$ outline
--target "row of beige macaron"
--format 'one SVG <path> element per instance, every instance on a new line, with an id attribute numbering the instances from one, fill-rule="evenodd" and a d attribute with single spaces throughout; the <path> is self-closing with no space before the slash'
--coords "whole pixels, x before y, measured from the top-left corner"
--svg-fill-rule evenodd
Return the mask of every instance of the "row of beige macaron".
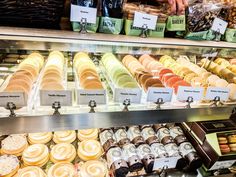
<path id="1" fill-rule="evenodd" d="M 40 90 L 67 90 L 66 83 L 67 79 L 66 72 L 67 64 L 67 60 L 62 52 L 54 51 L 49 53 L 47 60 L 39 53 L 32 53 L 25 59 L 21 62 L 14 73 L 7 78 L 1 87 L 0 91 L 9 92 L 21 92 L 25 93 L 27 100 L 29 96 L 34 94 L 35 87 L 38 86 Z M 87 53 L 80 52 L 75 55 L 74 60 L 74 64 L 75 72 L 77 75 L 79 86 L 79 88 L 84 89 L 104 89 L 95 65 L 90 58 Z"/>
<path id="2" fill-rule="evenodd" d="M 41 133 L 19 134 L 10 135 L 1 141 L 0 172 L 0 176 L 7 177 L 36 177 L 34 176 L 41 177 L 47 176 L 54 177 L 66 176 L 71 177 L 106 177 L 108 174 L 107 162 L 102 158 L 103 150 L 98 139 L 98 129 L 87 129 L 89 130 L 71 131 L 64 131 Z"/>

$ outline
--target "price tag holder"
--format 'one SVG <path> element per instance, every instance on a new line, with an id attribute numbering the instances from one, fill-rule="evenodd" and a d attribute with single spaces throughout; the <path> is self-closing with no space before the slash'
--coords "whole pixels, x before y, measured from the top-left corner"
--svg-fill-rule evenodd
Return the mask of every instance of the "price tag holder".
<path id="1" fill-rule="evenodd" d="M 150 87 L 148 88 L 147 97 L 147 102 L 155 102 L 159 99 L 162 99 L 164 103 L 165 102 L 171 102 L 173 91 L 173 89 L 171 88 L 165 88 L 159 87 L 161 88 L 155 87 Z"/>
<path id="2" fill-rule="evenodd" d="M 159 170 L 164 168 L 165 166 L 169 168 L 175 168 L 179 159 L 180 159 L 180 156 L 175 157 L 161 158 L 159 158 L 155 159 L 154 166 L 153 165 L 153 170 Z"/>
<path id="3" fill-rule="evenodd" d="M 177 100 L 180 101 L 187 101 L 189 97 L 190 98 L 191 97 L 193 101 L 197 101 L 202 100 L 203 96 L 203 88 L 199 87 L 191 87 L 179 86 L 177 96 Z"/>
<path id="4" fill-rule="evenodd" d="M 223 35 L 225 32 L 227 28 L 228 24 L 229 23 L 219 18 L 215 18 L 213 22 L 213 24 L 211 28 L 211 30 L 215 31 Z"/>
<path id="5" fill-rule="evenodd" d="M 117 102 L 122 103 L 125 101 L 123 100 L 129 99 L 130 101 L 130 103 L 137 103 L 137 104 L 141 102 L 141 97 L 142 93 L 141 89 L 137 88 L 131 89 L 125 89 L 115 88 L 114 101 Z"/>
<path id="6" fill-rule="evenodd" d="M 0 92 L 0 107 L 6 107 L 7 103 L 11 102 L 15 104 L 17 108 L 18 107 L 22 107 L 27 105 L 27 100 L 26 96 L 24 92 Z"/>
<path id="7" fill-rule="evenodd" d="M 96 24 L 97 12 L 97 8 L 94 8 L 79 6 L 71 4 L 71 10 L 70 21 L 75 22 L 80 22 L 83 20 L 81 19 L 86 19 L 86 21 L 87 23 Z"/>
<path id="8" fill-rule="evenodd" d="M 140 28 L 144 28 L 144 27 L 151 30 L 155 30 L 156 29 L 157 21 L 158 17 L 157 16 L 144 13 L 139 12 L 135 12 L 133 26 L 136 27 Z"/>
<path id="9" fill-rule="evenodd" d="M 230 168 L 236 161 L 236 160 L 229 160 L 227 161 L 219 161 L 215 162 L 215 164 L 208 170 L 213 171 L 211 170 L 225 169 Z"/>
<path id="10" fill-rule="evenodd" d="M 213 87 L 208 87 L 207 90 L 205 98 L 207 100 L 213 100 L 217 97 L 221 98 L 220 99 L 220 101 L 227 101 L 229 97 L 229 88 Z"/>
<path id="11" fill-rule="evenodd" d="M 60 102 L 60 105 L 63 106 L 72 106 L 72 91 L 68 90 L 55 91 L 51 90 L 50 91 L 48 90 L 40 90 L 40 105 L 43 106 L 52 106 L 52 104 L 56 102 Z"/>
<path id="12" fill-rule="evenodd" d="M 211 53 L 203 54 L 202 57 L 209 58 L 213 58 L 217 57 L 218 53 L 219 52 L 215 52 Z"/>
<path id="13" fill-rule="evenodd" d="M 80 105 L 88 105 L 88 103 L 92 100 L 93 100 L 98 104 L 106 104 L 106 91 L 102 89 L 96 90 L 88 90 L 81 89 L 77 90 L 77 104 Z"/>

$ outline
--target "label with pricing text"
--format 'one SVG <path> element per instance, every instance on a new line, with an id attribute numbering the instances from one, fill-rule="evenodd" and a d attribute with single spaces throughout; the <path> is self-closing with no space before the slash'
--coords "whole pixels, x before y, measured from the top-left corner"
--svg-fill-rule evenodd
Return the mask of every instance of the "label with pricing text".
<path id="1" fill-rule="evenodd" d="M 115 88 L 114 101 L 116 102 L 123 103 L 125 99 L 130 99 L 130 102 L 133 103 L 140 103 L 141 101 L 141 93 L 142 93 L 141 89 L 137 88 L 129 89 L 125 89 Z"/>
<path id="2" fill-rule="evenodd" d="M 228 160 L 226 161 L 219 161 L 215 162 L 215 164 L 208 170 L 212 170 L 210 171 L 215 170 L 222 169 L 226 169 L 232 166 L 236 161 L 236 160 Z"/>
<path id="3" fill-rule="evenodd" d="M 54 91 L 44 90 L 40 90 L 40 105 L 43 106 L 52 106 L 52 104 L 56 102 L 60 102 L 60 105 L 63 106 L 72 106 L 72 91 L 68 90 Z"/>
<path id="4" fill-rule="evenodd" d="M 188 99 L 192 99 L 193 101 L 197 101 L 202 100 L 203 96 L 203 88 L 199 87 L 193 87 L 179 86 L 177 96 L 177 100 L 180 101 L 187 101 Z"/>
<path id="5" fill-rule="evenodd" d="M 161 88 L 155 87 L 150 87 L 148 88 L 147 97 L 147 102 L 156 102 L 158 99 L 162 99 L 164 103 L 165 102 L 171 102 L 173 91 L 173 89 L 171 88 L 167 88 L 159 87 Z"/>
<path id="6" fill-rule="evenodd" d="M 158 17 L 157 16 L 144 13 L 139 12 L 135 12 L 133 26 L 136 27 L 141 28 L 145 28 L 149 29 L 154 30 L 156 29 L 157 21 Z"/>
<path id="7" fill-rule="evenodd" d="M 207 100 L 213 100 L 217 97 L 219 97 L 221 101 L 227 101 L 229 97 L 229 88 L 213 87 L 208 87 L 207 90 L 205 98 Z"/>
<path id="8" fill-rule="evenodd" d="M 87 23 L 96 24 L 97 13 L 97 9 L 95 8 L 85 7 L 71 4 L 71 12 L 70 21 L 75 22 L 80 22 L 83 20 L 81 19 L 86 20 Z"/>
<path id="9" fill-rule="evenodd" d="M 6 107 L 7 105 L 7 103 L 11 102 L 15 104 L 17 108 L 18 107 L 22 107 L 27 105 L 27 100 L 26 96 L 24 92 L 0 92 L 0 106 L 2 107 Z"/>
<path id="10" fill-rule="evenodd" d="M 229 23 L 219 18 L 215 18 L 212 25 L 211 30 L 212 30 L 219 33 L 223 35 L 225 32 L 227 28 L 228 24 Z"/>
<path id="11" fill-rule="evenodd" d="M 175 168 L 179 159 L 182 157 L 178 156 L 175 156 L 177 157 L 171 157 L 165 158 L 167 157 L 163 158 L 156 158 L 154 164 L 153 170 L 159 170 L 166 166 L 166 167 L 172 169 L 170 168 Z"/>
<path id="12" fill-rule="evenodd" d="M 77 90 L 77 104 L 80 105 L 86 105 L 84 104 L 88 105 L 88 103 L 92 100 L 93 100 L 98 104 L 106 104 L 106 91 L 102 89 L 96 90 L 86 90 L 81 89 Z"/>

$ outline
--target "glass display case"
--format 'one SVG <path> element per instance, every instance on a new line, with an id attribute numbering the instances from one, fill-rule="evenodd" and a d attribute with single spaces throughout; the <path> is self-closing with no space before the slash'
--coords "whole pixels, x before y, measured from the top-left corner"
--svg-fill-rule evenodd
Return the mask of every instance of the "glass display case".
<path id="1" fill-rule="evenodd" d="M 179 176 L 184 174 L 194 176 L 200 175 L 205 176 L 225 174 L 233 175 L 236 156 L 234 145 L 236 136 L 235 130 L 236 72 L 236 44 L 223 42 L 201 41 L 191 41 L 179 39 L 158 39 L 110 35 L 104 34 L 83 34 L 61 31 L 0 27 L 0 121 L 1 159 L 6 154 L 15 155 L 20 158 L 21 169 L 25 166 L 38 166 L 47 172 L 48 176 L 60 160 L 53 160 L 53 148 L 59 144 L 56 136 L 73 136 L 72 141 L 64 141 L 77 149 L 76 157 L 63 163 L 75 164 L 78 174 L 82 177 L 88 176 L 83 175 L 84 165 L 91 160 L 100 160 L 103 164 L 104 174 L 99 176 L 137 176 L 144 175 L 155 176 L 170 171 L 174 175 Z M 96 158 L 90 157 L 84 158 L 80 149 L 85 140 L 80 136 L 81 130 L 96 131 L 96 139 L 99 143 L 98 147 L 91 150 L 94 154 L 101 147 L 101 155 Z M 26 154 L 41 144 L 47 146 L 50 158 L 45 156 L 46 161 L 42 164 L 27 161 Z M 19 141 L 19 137 L 14 136 L 20 136 L 26 140 L 27 146 L 18 154 L 4 150 L 9 142 Z M 46 139 L 47 135 L 49 140 L 42 143 L 40 138 Z M 166 154 L 162 154 L 159 146 L 163 147 Z M 129 148 L 135 148 L 133 153 L 129 152 Z M 121 153 L 119 158 L 113 155 L 116 153 Z M 38 139 L 33 137 L 39 132 L 48 132 L 37 134 Z"/>

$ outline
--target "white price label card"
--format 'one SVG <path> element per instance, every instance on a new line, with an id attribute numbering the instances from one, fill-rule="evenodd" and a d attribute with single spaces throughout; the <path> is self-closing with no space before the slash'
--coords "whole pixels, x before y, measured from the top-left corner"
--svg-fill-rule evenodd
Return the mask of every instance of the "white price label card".
<path id="1" fill-rule="evenodd" d="M 227 28 L 228 24 L 229 23 L 219 18 L 215 18 L 213 22 L 213 24 L 211 28 L 211 30 L 218 32 L 223 35 L 225 32 Z"/>
<path id="2" fill-rule="evenodd" d="M 217 97 L 219 97 L 221 101 L 227 101 L 229 97 L 229 88 L 215 87 L 208 87 L 207 90 L 205 98 L 207 100 L 213 100 Z"/>
<path id="3" fill-rule="evenodd" d="M 80 22 L 83 20 L 81 19 L 86 19 L 86 21 L 87 23 L 96 24 L 97 12 L 97 8 L 93 8 L 80 6 L 71 4 L 71 10 L 70 21 L 75 22 Z"/>
<path id="4" fill-rule="evenodd" d="M 158 17 L 157 16 L 144 13 L 139 12 L 135 12 L 133 24 L 134 27 L 143 28 L 147 28 L 153 30 L 157 29 L 156 28 L 157 22 Z"/>
<path id="5" fill-rule="evenodd" d="M 166 166 L 166 167 L 171 168 L 175 168 L 179 159 L 182 157 L 178 156 L 176 157 L 160 158 L 156 158 L 154 163 L 153 170 L 159 170 Z"/>
<path id="6" fill-rule="evenodd" d="M 199 87 L 193 87 L 179 86 L 177 96 L 177 100 L 180 101 L 186 101 L 189 99 L 187 98 L 192 98 L 193 101 L 197 101 L 202 100 L 203 96 L 203 88 Z"/>
<path id="7" fill-rule="evenodd" d="M 26 96 L 24 92 L 0 92 L 0 106 L 2 107 L 6 107 L 7 103 L 11 102 L 15 104 L 17 108 L 18 107 L 22 107 L 27 105 L 27 100 Z"/>
<path id="8" fill-rule="evenodd" d="M 102 89 L 96 90 L 88 90 L 81 89 L 77 90 L 77 104 L 80 105 L 88 105 L 88 103 L 92 100 L 93 100 L 98 104 L 106 104 L 106 90 Z"/>
<path id="9" fill-rule="evenodd" d="M 123 100 L 130 99 L 131 104 L 132 103 L 140 103 L 141 101 L 141 97 L 142 93 L 141 89 L 137 88 L 129 89 L 125 89 L 115 88 L 114 101 L 117 102 L 122 103 L 125 101 Z"/>
<path id="10" fill-rule="evenodd" d="M 53 106 L 51 105 L 55 102 L 60 102 L 60 105 L 63 106 L 72 106 L 72 91 L 68 90 L 53 91 L 49 90 L 40 90 L 40 105 L 43 106 Z"/>
<path id="11" fill-rule="evenodd" d="M 159 87 L 161 88 L 155 87 L 150 87 L 148 88 L 147 97 L 147 102 L 155 102 L 159 99 L 163 99 L 163 102 L 171 102 L 173 91 L 173 89 L 171 88 L 167 88 Z"/>
<path id="12" fill-rule="evenodd" d="M 202 57 L 209 58 L 211 57 L 214 58 L 218 55 L 218 52 L 215 52 L 211 53 L 203 54 Z"/>
<path id="13" fill-rule="evenodd" d="M 236 161 L 236 160 L 228 160 L 226 161 L 216 161 L 213 166 L 209 169 L 210 171 L 215 170 L 222 169 L 226 169 L 232 166 Z"/>

